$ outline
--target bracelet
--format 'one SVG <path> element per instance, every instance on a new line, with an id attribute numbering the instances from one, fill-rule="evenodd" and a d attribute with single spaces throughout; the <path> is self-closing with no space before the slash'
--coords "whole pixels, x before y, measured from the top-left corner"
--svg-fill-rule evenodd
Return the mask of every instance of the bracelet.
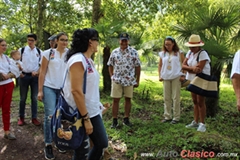
<path id="1" fill-rule="evenodd" d="M 88 112 L 83 116 L 81 117 L 84 118 L 88 116 Z"/>
<path id="2" fill-rule="evenodd" d="M 83 118 L 84 121 L 89 121 L 90 119 L 88 115 L 86 118 Z"/>

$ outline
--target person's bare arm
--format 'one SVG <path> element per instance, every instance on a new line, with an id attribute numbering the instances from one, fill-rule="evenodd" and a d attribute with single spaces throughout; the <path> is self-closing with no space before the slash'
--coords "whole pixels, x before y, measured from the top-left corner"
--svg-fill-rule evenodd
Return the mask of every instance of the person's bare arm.
<path id="1" fill-rule="evenodd" d="M 139 85 L 140 80 L 141 66 L 137 66 L 136 68 L 135 66 L 135 72 L 136 80 L 137 84 L 134 85 L 134 87 L 138 87 Z"/>
<path id="2" fill-rule="evenodd" d="M 111 78 L 113 74 L 113 66 L 110 65 L 108 68 L 109 74 Z"/>
<path id="3" fill-rule="evenodd" d="M 76 62 L 70 67 L 69 71 L 71 87 L 71 93 L 73 94 L 74 100 L 81 115 L 84 116 L 88 114 L 88 112 L 85 103 L 85 96 L 83 92 L 84 74 L 84 68 L 82 64 L 82 62 Z M 93 127 L 90 120 L 88 116 L 84 117 L 84 124 L 86 131 L 87 134 L 91 134 L 93 131 Z"/>
<path id="4" fill-rule="evenodd" d="M 39 71 L 40 69 L 40 73 L 38 79 L 38 100 L 41 101 L 42 101 L 44 95 L 43 94 L 43 86 L 45 78 L 46 73 L 47 71 L 48 63 L 49 63 L 47 59 L 44 57 L 43 57 L 40 68 Z"/>
<path id="5" fill-rule="evenodd" d="M 162 60 L 163 59 L 159 58 L 158 70 L 159 76 L 159 81 L 163 81 L 162 77 L 161 79 L 161 74 L 162 64 Z"/>

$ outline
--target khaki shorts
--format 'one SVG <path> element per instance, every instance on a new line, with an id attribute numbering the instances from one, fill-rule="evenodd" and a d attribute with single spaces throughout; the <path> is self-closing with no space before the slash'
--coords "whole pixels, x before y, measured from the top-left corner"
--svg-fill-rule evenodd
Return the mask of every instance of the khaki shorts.
<path id="1" fill-rule="evenodd" d="M 113 81 L 112 80 L 111 93 L 111 97 L 116 98 L 121 98 L 123 95 L 124 92 L 124 97 L 131 98 L 133 97 L 133 86 L 123 86 L 120 84 L 118 84 Z"/>

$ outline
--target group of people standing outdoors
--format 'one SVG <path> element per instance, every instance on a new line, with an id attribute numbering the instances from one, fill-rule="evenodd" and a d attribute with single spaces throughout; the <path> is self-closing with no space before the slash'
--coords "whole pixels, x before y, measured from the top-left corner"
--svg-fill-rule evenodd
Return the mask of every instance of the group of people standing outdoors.
<path id="1" fill-rule="evenodd" d="M 55 159 L 53 152 L 51 129 L 51 119 L 62 87 L 63 87 L 64 97 L 68 104 L 74 108 L 78 109 L 83 118 L 83 125 L 86 132 L 83 142 L 79 148 L 74 151 L 73 160 L 84 160 L 82 159 L 95 160 L 100 159 L 108 146 L 108 140 L 105 128 L 102 119 L 102 108 L 104 108 L 100 101 L 99 88 L 99 84 L 100 76 L 95 67 L 94 62 L 91 58 L 92 54 L 96 52 L 99 44 L 99 33 L 92 28 L 76 29 L 72 36 L 72 42 L 68 50 L 68 35 L 62 32 L 49 38 L 50 49 L 42 51 L 35 46 L 37 39 L 36 34 L 27 34 L 27 41 L 28 45 L 16 51 L 13 51 L 11 55 L 12 59 L 5 55 L 7 45 L 5 39 L 0 39 L 0 106 L 2 109 L 2 116 L 4 132 L 4 138 L 11 140 L 16 139 L 15 135 L 10 131 L 10 107 L 14 85 L 12 78 L 20 77 L 20 92 L 19 115 L 18 125 L 21 126 L 25 125 L 25 108 L 28 90 L 31 89 L 31 101 L 32 123 L 37 126 L 41 124 L 37 117 L 37 100 L 42 101 L 44 105 L 44 148 L 45 158 L 49 160 Z M 199 35 L 191 35 L 188 42 L 184 44 L 190 49 L 184 58 L 183 52 L 179 48 L 174 38 L 168 35 L 164 40 L 162 51 L 158 53 L 160 58 L 158 67 L 159 81 L 163 82 L 164 102 L 164 116 L 163 123 L 169 122 L 176 125 L 180 120 L 180 97 L 181 85 L 186 79 L 191 81 L 197 73 L 204 73 L 210 75 L 210 59 L 207 52 L 201 48 L 204 44 L 201 40 Z M 118 115 L 120 98 L 124 97 L 124 112 L 123 124 L 132 127 L 130 120 L 131 102 L 134 88 L 139 86 L 141 69 L 141 64 L 137 50 L 130 46 L 130 36 L 126 33 L 122 33 L 119 38 L 119 47 L 113 50 L 108 61 L 109 73 L 112 81 L 111 92 L 111 97 L 113 98 L 112 113 L 113 119 L 111 128 L 118 128 Z M 206 113 L 205 97 L 192 93 L 191 94 L 194 106 L 194 120 L 186 128 L 197 128 L 197 131 L 206 132 L 206 126 L 204 121 Z M 240 56 L 240 52 L 237 52 L 234 59 L 233 68 L 231 76 L 236 94 L 237 98 L 237 107 L 240 112 L 240 67 L 239 62 Z M 86 94 L 83 90 L 84 76 L 85 71 L 87 72 L 86 79 Z M 89 137 L 94 145 L 89 150 Z M 58 149 L 61 153 L 66 151 Z"/>
<path id="2" fill-rule="evenodd" d="M 211 61 L 208 54 L 202 47 L 204 44 L 199 35 L 193 34 L 189 37 L 189 41 L 184 45 L 190 48 L 185 57 L 182 52 L 179 48 L 174 38 L 170 36 L 167 36 L 164 41 L 163 48 L 159 55 L 160 58 L 158 68 L 159 77 L 159 81 L 163 81 L 164 103 L 164 118 L 161 123 L 171 122 L 169 123 L 175 124 L 179 122 L 180 118 L 180 92 L 182 84 L 187 80 L 191 81 L 195 78 L 196 74 L 201 73 L 211 75 L 211 68 L 210 63 Z M 191 91 L 191 95 L 194 106 L 194 118 L 192 122 L 185 127 L 188 128 L 195 128 L 198 130 L 196 131 L 205 132 L 206 128 L 205 122 L 206 112 L 205 97 L 192 92 Z M 240 113 L 240 50 L 235 55 L 232 69 L 231 78 L 233 83 L 233 87 L 236 95 L 237 101 L 237 108 Z"/>

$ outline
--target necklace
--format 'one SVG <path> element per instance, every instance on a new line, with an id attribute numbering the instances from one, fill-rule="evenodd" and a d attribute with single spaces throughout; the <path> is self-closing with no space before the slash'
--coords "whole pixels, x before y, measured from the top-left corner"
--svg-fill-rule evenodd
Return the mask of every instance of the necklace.
<path id="1" fill-rule="evenodd" d="M 167 69 L 170 70 L 171 70 L 172 66 L 171 68 L 172 55 L 172 51 L 170 54 L 169 52 L 168 64 Z"/>

